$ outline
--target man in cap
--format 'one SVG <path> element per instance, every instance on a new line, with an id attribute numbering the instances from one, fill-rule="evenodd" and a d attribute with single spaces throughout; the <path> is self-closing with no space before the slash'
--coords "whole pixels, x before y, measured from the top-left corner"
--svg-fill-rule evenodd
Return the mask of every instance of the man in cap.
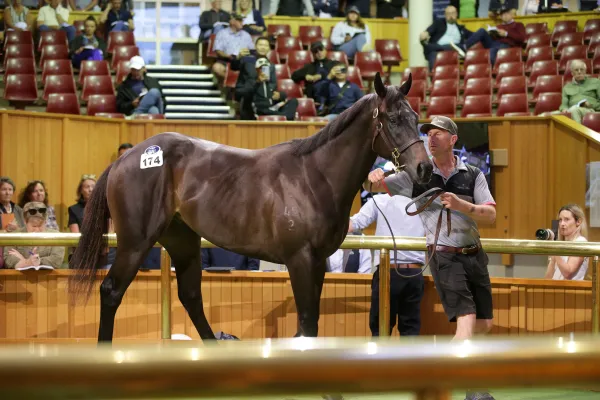
<path id="1" fill-rule="evenodd" d="M 243 30 L 243 23 L 244 17 L 234 12 L 231 16 L 229 23 L 229 27 L 221 30 L 216 35 L 214 45 L 214 49 L 217 54 L 218 60 L 212 65 L 212 71 L 221 81 L 225 76 L 227 63 L 239 58 L 244 57 L 250 54 L 250 50 L 254 49 L 254 44 L 251 35 L 247 32 Z"/>
<path id="2" fill-rule="evenodd" d="M 429 183 L 422 185 L 413 182 L 405 171 L 386 178 L 382 169 L 372 170 L 364 184 L 365 189 L 375 191 L 385 191 L 392 195 L 402 195 L 414 198 L 433 188 L 440 188 L 445 191 L 428 207 L 420 214 L 426 233 L 430 269 L 442 304 L 449 320 L 458 322 L 455 339 L 465 340 L 470 338 L 476 333 L 487 333 L 492 327 L 493 310 L 491 284 L 487 268 L 488 258 L 481 246 L 477 222 L 492 224 L 496 217 L 495 203 L 483 174 L 478 168 L 466 164 L 458 157 L 453 154 L 454 145 L 458 139 L 458 130 L 456 124 L 449 118 L 441 116 L 434 116 L 431 123 L 423 124 L 420 131 L 428 135 L 428 148 L 432 156 L 433 174 Z M 494 399 L 488 393 L 467 393 L 467 400 Z M 450 212 L 451 230 L 449 233 L 445 213 Z M 438 217 L 443 213 L 441 227 L 438 232 Z M 424 198 L 418 202 L 417 209 L 428 199 Z M 437 242 L 435 236 L 439 235 Z"/>
<path id="3" fill-rule="evenodd" d="M 327 58 L 327 51 L 321 41 L 318 41 L 311 44 L 311 51 L 314 57 L 314 61 L 305 65 L 305 66 L 300 69 L 293 72 L 291 77 L 294 82 L 299 83 L 304 82 L 305 86 L 305 92 L 307 96 L 314 99 L 316 103 L 322 104 L 324 100 L 323 88 L 327 85 L 327 77 L 336 62 Z"/>
<path id="4" fill-rule="evenodd" d="M 147 76 L 144 59 L 140 56 L 133 56 L 129 62 L 130 72 L 121 84 L 117 87 L 117 93 L 116 104 L 118 112 L 128 115 L 135 114 L 163 114 L 165 110 L 165 101 L 162 94 L 162 89 L 157 79 Z"/>
<path id="5" fill-rule="evenodd" d="M 288 121 L 294 121 L 298 103 L 297 99 L 294 98 L 286 99 L 286 93 L 277 91 L 277 84 L 274 67 L 267 58 L 259 58 L 256 62 L 255 66 L 257 77 L 254 88 L 253 103 L 256 115 L 280 115 L 285 116 Z"/>
<path id="6" fill-rule="evenodd" d="M 255 46 L 256 50 L 254 55 L 249 55 L 236 60 L 232 61 L 230 65 L 231 69 L 240 71 L 235 88 L 235 97 L 240 103 L 240 119 L 245 120 L 254 120 L 253 97 L 258 76 L 256 68 L 256 61 L 261 58 L 266 59 L 267 55 L 270 50 L 270 43 L 268 38 L 264 37 L 260 37 L 256 39 Z M 274 65 L 269 67 L 271 81 L 275 82 L 276 78 Z"/>
<path id="7" fill-rule="evenodd" d="M 347 67 L 342 63 L 337 63 L 331 70 L 327 76 L 327 83 L 323 90 L 325 98 L 325 103 L 319 110 L 319 115 L 324 115 L 327 119 L 332 120 L 359 100 L 363 95 L 362 91 L 359 86 L 354 83 L 349 81 L 347 77 Z"/>

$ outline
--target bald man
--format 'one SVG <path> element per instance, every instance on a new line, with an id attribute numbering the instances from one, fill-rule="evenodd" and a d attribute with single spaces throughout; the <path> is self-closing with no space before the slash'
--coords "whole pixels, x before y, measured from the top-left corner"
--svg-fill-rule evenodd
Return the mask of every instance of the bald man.
<path id="1" fill-rule="evenodd" d="M 425 31 L 420 34 L 420 39 L 424 49 L 425 56 L 428 61 L 430 70 L 432 72 L 437 53 L 443 51 L 457 51 L 464 57 L 464 45 L 466 40 L 471 36 L 472 32 L 467 29 L 462 25 L 457 24 L 458 12 L 454 6 L 448 6 L 445 10 L 445 19 L 438 19 Z"/>
<path id="2" fill-rule="evenodd" d="M 571 82 L 565 84 L 562 91 L 562 102 L 560 108 L 560 112 L 567 111 L 571 113 L 571 118 L 580 124 L 585 114 L 592 112 L 600 111 L 600 80 L 586 76 L 587 68 L 585 63 L 581 60 L 573 60 L 570 65 L 570 68 L 573 78 Z"/>

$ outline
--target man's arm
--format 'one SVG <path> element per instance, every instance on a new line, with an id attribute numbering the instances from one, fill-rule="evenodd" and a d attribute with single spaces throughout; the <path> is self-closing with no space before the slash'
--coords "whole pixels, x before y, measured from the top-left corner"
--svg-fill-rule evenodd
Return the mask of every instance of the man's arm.
<path id="1" fill-rule="evenodd" d="M 442 203 L 445 207 L 462 213 L 469 216 L 474 220 L 478 222 L 493 224 L 496 218 L 496 210 L 494 206 L 489 204 L 473 204 L 459 198 L 453 193 L 445 192 L 441 197 Z"/>
<path id="2" fill-rule="evenodd" d="M 358 273 L 370 273 L 372 269 L 371 252 L 370 250 L 364 249 L 360 249 L 359 252 L 360 258 L 360 262 L 359 266 Z"/>
<path id="3" fill-rule="evenodd" d="M 372 224 L 376 220 L 377 216 L 377 210 L 374 206 L 374 201 L 371 197 L 365 204 L 357 213 L 350 218 L 350 223 L 348 232 L 352 232 L 356 230 L 362 230 Z"/>

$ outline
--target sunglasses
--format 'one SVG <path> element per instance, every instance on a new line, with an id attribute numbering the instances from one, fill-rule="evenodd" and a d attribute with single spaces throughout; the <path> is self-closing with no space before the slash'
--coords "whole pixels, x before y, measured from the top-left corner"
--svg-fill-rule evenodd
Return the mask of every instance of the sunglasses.
<path id="1" fill-rule="evenodd" d="M 37 208 L 32 208 L 26 211 L 26 212 L 31 216 L 37 215 L 38 213 L 42 214 L 46 214 L 47 210 L 47 208 L 41 208 L 35 209 Z"/>

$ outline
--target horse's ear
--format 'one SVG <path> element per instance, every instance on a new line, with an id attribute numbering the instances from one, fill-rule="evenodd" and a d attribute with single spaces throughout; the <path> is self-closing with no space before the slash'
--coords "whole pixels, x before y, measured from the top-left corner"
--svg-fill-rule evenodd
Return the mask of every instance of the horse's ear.
<path id="1" fill-rule="evenodd" d="M 408 78 L 402 85 L 400 89 L 401 89 L 401 91 L 405 97 L 407 96 L 410 90 L 412 83 L 412 73 L 410 73 Z"/>
<path id="2" fill-rule="evenodd" d="M 377 72 L 375 77 L 374 84 L 375 90 L 378 95 L 383 100 L 386 96 L 387 90 L 383 82 L 379 73 L 380 72 Z"/>

